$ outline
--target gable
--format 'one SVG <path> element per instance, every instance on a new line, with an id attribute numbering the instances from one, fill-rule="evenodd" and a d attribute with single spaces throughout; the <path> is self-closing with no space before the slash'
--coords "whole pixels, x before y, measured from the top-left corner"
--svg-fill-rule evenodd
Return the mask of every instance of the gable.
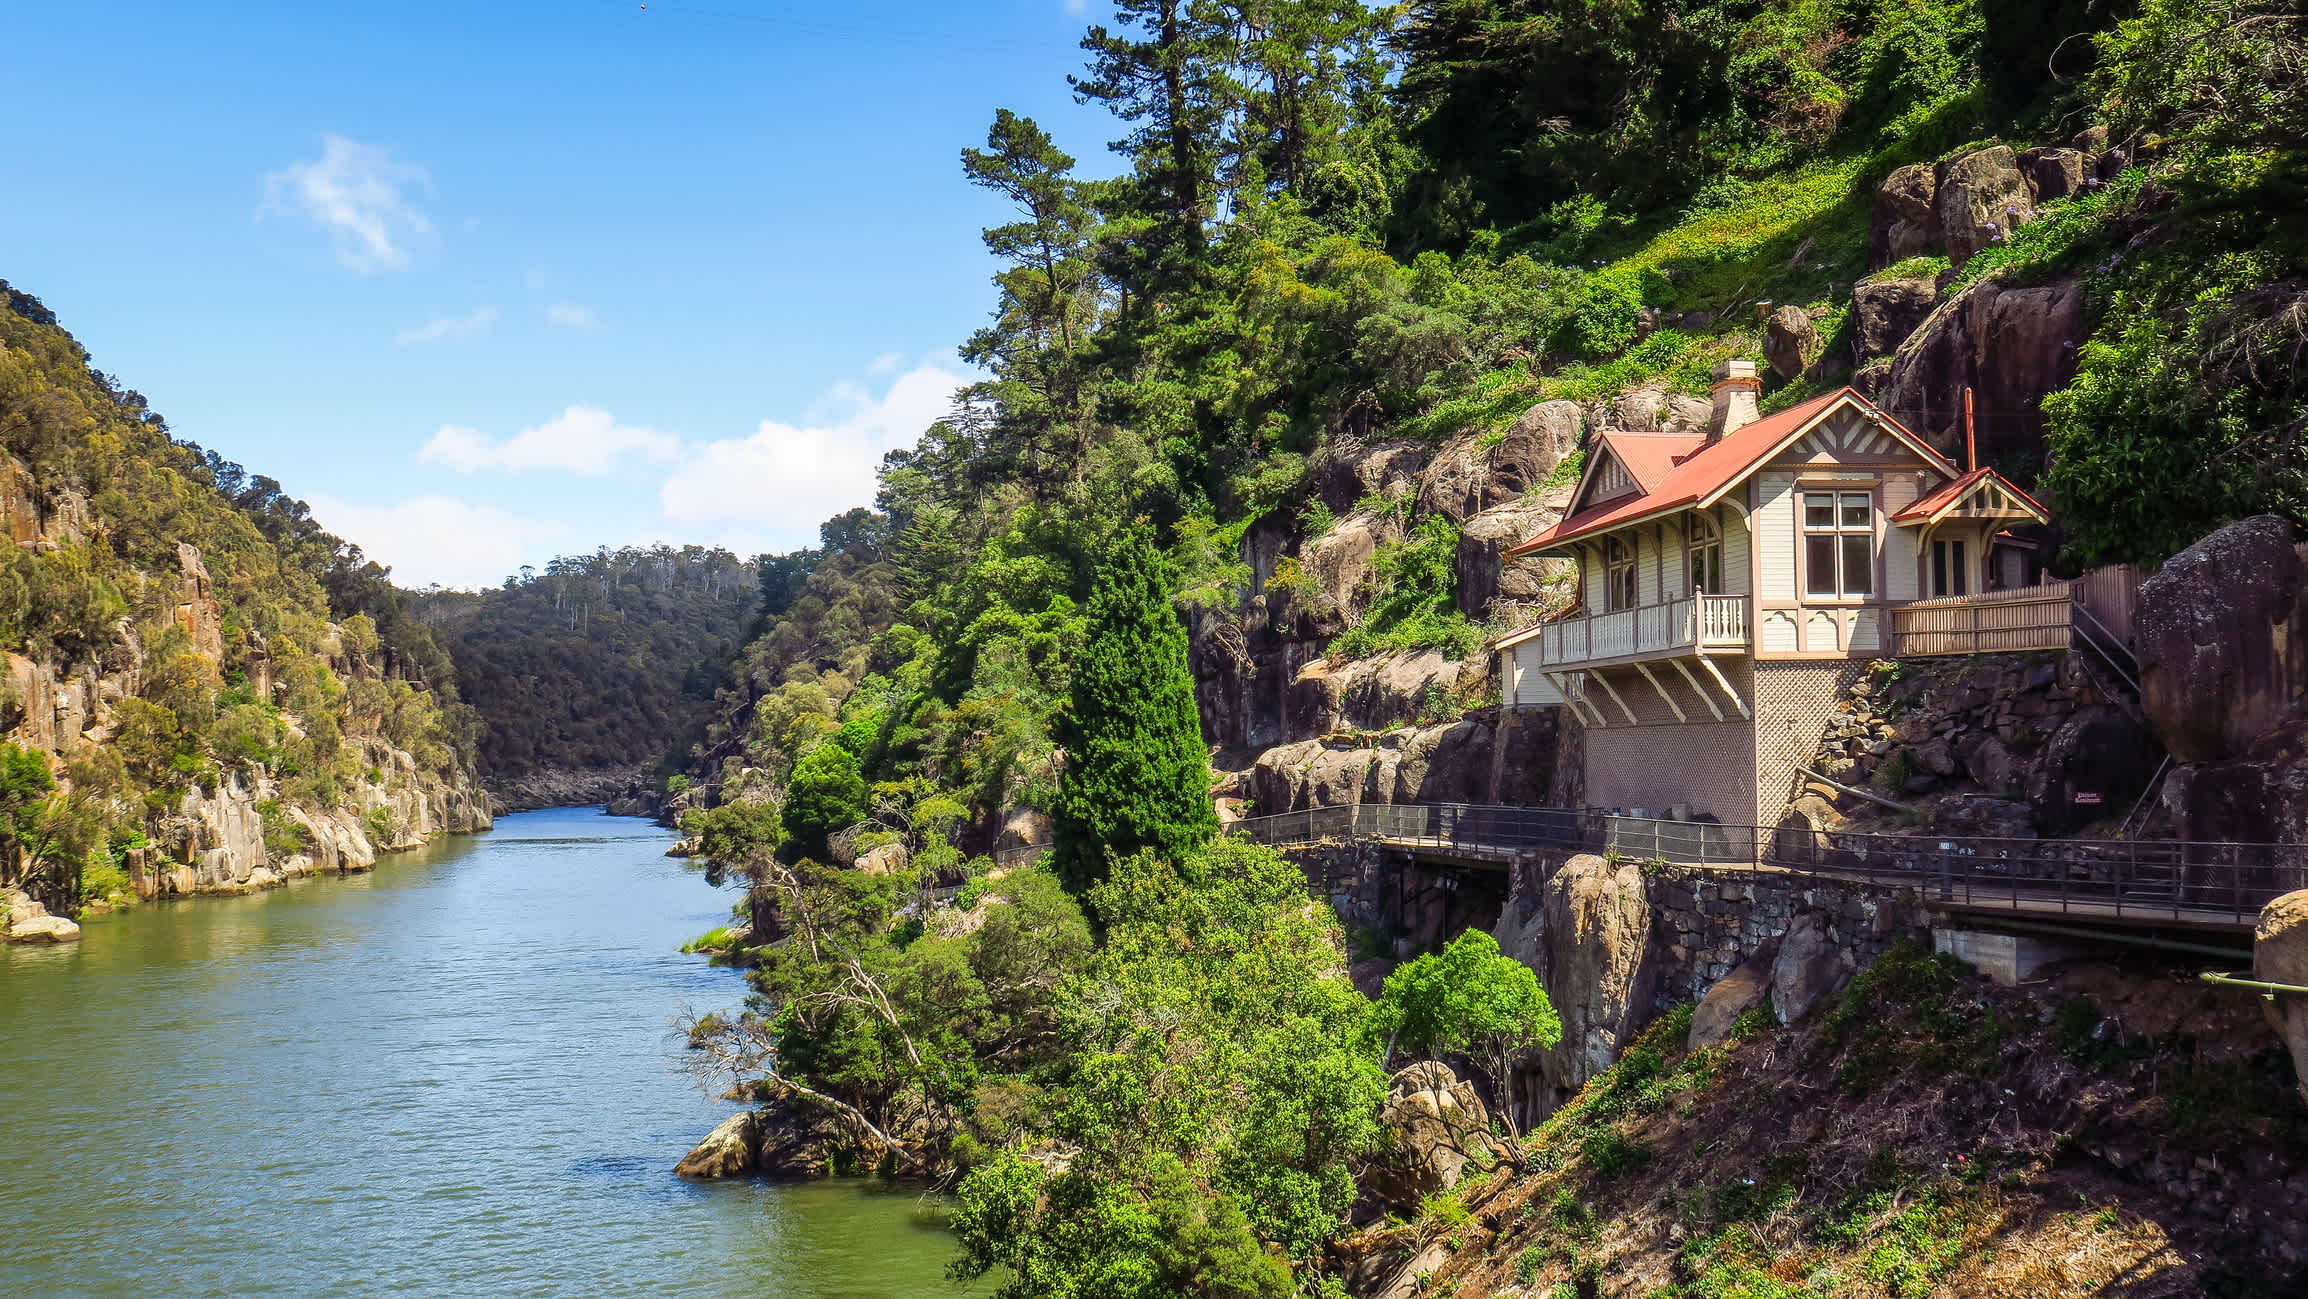
<path id="1" fill-rule="evenodd" d="M 1633 476 L 1619 458 L 1604 447 L 1597 449 L 1599 453 L 1587 491 L 1578 505 L 1617 499 L 1637 491 L 1639 487 Z"/>
<path id="2" fill-rule="evenodd" d="M 1775 463 L 1786 465 L 1895 461 L 1908 464 L 1921 464 L 1923 460 L 1883 424 L 1867 419 L 1860 409 L 1847 405 L 1831 412 L 1776 457 Z"/>

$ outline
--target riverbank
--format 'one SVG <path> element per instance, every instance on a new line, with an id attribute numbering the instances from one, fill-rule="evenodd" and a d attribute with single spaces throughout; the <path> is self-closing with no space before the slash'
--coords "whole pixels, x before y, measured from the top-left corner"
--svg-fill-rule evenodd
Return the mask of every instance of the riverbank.
<path id="1" fill-rule="evenodd" d="M 858 1185 L 683 1184 L 670 1169 L 722 1109 L 669 1067 L 664 1033 L 678 1005 L 723 1005 L 742 992 L 737 975 L 678 954 L 681 941 L 726 919 L 729 895 L 662 853 L 674 836 L 644 821 L 567 809 L 504 818 L 492 835 L 446 839 L 390 858 L 378 870 L 183 906 L 151 905 L 104 918 L 76 946 L 0 948 L 0 1018 L 10 1037 L 0 1068 L 0 1112 L 20 1139 L 0 1144 L 0 1267 L 11 1293 L 215 1297 L 273 1294 L 485 1293 L 521 1296 L 724 1295 L 733 1276 L 791 1299 L 904 1299 L 953 1293 L 941 1274 L 952 1244 L 915 1196 Z"/>

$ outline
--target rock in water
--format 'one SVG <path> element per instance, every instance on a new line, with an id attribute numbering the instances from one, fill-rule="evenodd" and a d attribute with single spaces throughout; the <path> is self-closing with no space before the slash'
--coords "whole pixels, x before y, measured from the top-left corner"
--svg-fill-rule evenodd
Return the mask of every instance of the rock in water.
<path id="1" fill-rule="evenodd" d="M 1386 1203 L 1409 1207 L 1457 1185 L 1473 1158 L 1490 1153 L 1488 1111 L 1472 1088 L 1443 1063 L 1429 1061 L 1412 1065 L 1394 1076 L 1380 1119 L 1394 1139 L 1395 1158 L 1372 1170 L 1369 1189 Z"/>
<path id="2" fill-rule="evenodd" d="M 760 1143 L 760 1118 L 754 1111 L 746 1110 L 722 1122 L 679 1162 L 675 1171 L 678 1176 L 700 1180 L 717 1180 L 749 1175 L 756 1170 Z"/>
<path id="3" fill-rule="evenodd" d="M 1810 1010 L 1817 1002 L 1840 986 L 1853 967 L 1850 957 L 1832 944 L 1817 913 L 1799 918 L 1783 939 L 1771 972 L 1771 987 L 1774 1010 L 1781 1024 L 1792 1024 Z"/>
<path id="4" fill-rule="evenodd" d="M 2308 891 L 2295 891 L 2275 899 L 2262 910 L 2255 934 L 2253 976 L 2261 981 L 2308 986 Z M 2296 1083 L 2304 1098 L 2308 1098 L 2308 997 L 2281 996 L 2263 1008 L 2286 1043 L 2295 1067 Z"/>
<path id="5" fill-rule="evenodd" d="M 27 943 L 61 943 L 79 941 L 81 928 L 73 921 L 60 917 L 43 914 L 26 919 L 11 926 L 7 933 L 8 941 Z"/>
<path id="6" fill-rule="evenodd" d="M 1687 1039 L 1687 1050 L 1718 1045 L 1727 1040 L 1736 1021 L 1749 1010 L 1759 1004 L 1772 985 L 1773 953 L 1767 949 L 1744 962 L 1709 988 L 1694 1012 Z"/>

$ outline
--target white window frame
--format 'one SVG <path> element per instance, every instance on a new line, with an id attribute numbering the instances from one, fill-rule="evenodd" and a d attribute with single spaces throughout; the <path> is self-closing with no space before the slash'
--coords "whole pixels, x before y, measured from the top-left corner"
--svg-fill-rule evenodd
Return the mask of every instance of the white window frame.
<path id="1" fill-rule="evenodd" d="M 1685 568 L 1689 594 L 1725 594 L 1721 588 L 1727 585 L 1724 557 L 1724 531 L 1719 521 L 1702 511 L 1694 510 L 1685 516 L 1686 563 Z M 1707 587 L 1702 580 L 1710 569 L 1716 584 Z"/>
<path id="2" fill-rule="evenodd" d="M 1801 595 L 1805 603 L 1863 604 L 1876 598 L 1878 546 L 1876 540 L 1877 513 L 1873 491 L 1830 488 L 1800 488 L 1797 505 L 1802 573 Z M 1822 590 L 1815 580 L 1814 541 L 1827 540 L 1832 571 Z M 1815 522 L 1811 513 L 1822 497 L 1828 502 L 1828 522 Z M 1861 583 L 1852 582 L 1852 568 L 1857 568 Z M 1856 510 L 1859 522 L 1852 522 Z"/>

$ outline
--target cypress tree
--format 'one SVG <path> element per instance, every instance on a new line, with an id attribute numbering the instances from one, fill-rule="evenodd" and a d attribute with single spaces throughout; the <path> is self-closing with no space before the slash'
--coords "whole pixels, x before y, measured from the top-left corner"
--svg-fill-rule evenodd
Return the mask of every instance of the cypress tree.
<path id="1" fill-rule="evenodd" d="M 1126 854 L 1149 848 L 1174 861 L 1213 838 L 1218 827 L 1209 792 L 1209 772 L 1189 670 L 1185 626 L 1170 602 L 1169 570 L 1143 521 L 1125 525 L 1098 566 L 1086 611 L 1087 638 L 1072 674 L 1070 703 L 1058 723 L 1058 736 L 1067 751 L 1055 812 L 1055 866 L 1070 890 L 1080 893 L 1104 877 L 1109 853 Z"/>

